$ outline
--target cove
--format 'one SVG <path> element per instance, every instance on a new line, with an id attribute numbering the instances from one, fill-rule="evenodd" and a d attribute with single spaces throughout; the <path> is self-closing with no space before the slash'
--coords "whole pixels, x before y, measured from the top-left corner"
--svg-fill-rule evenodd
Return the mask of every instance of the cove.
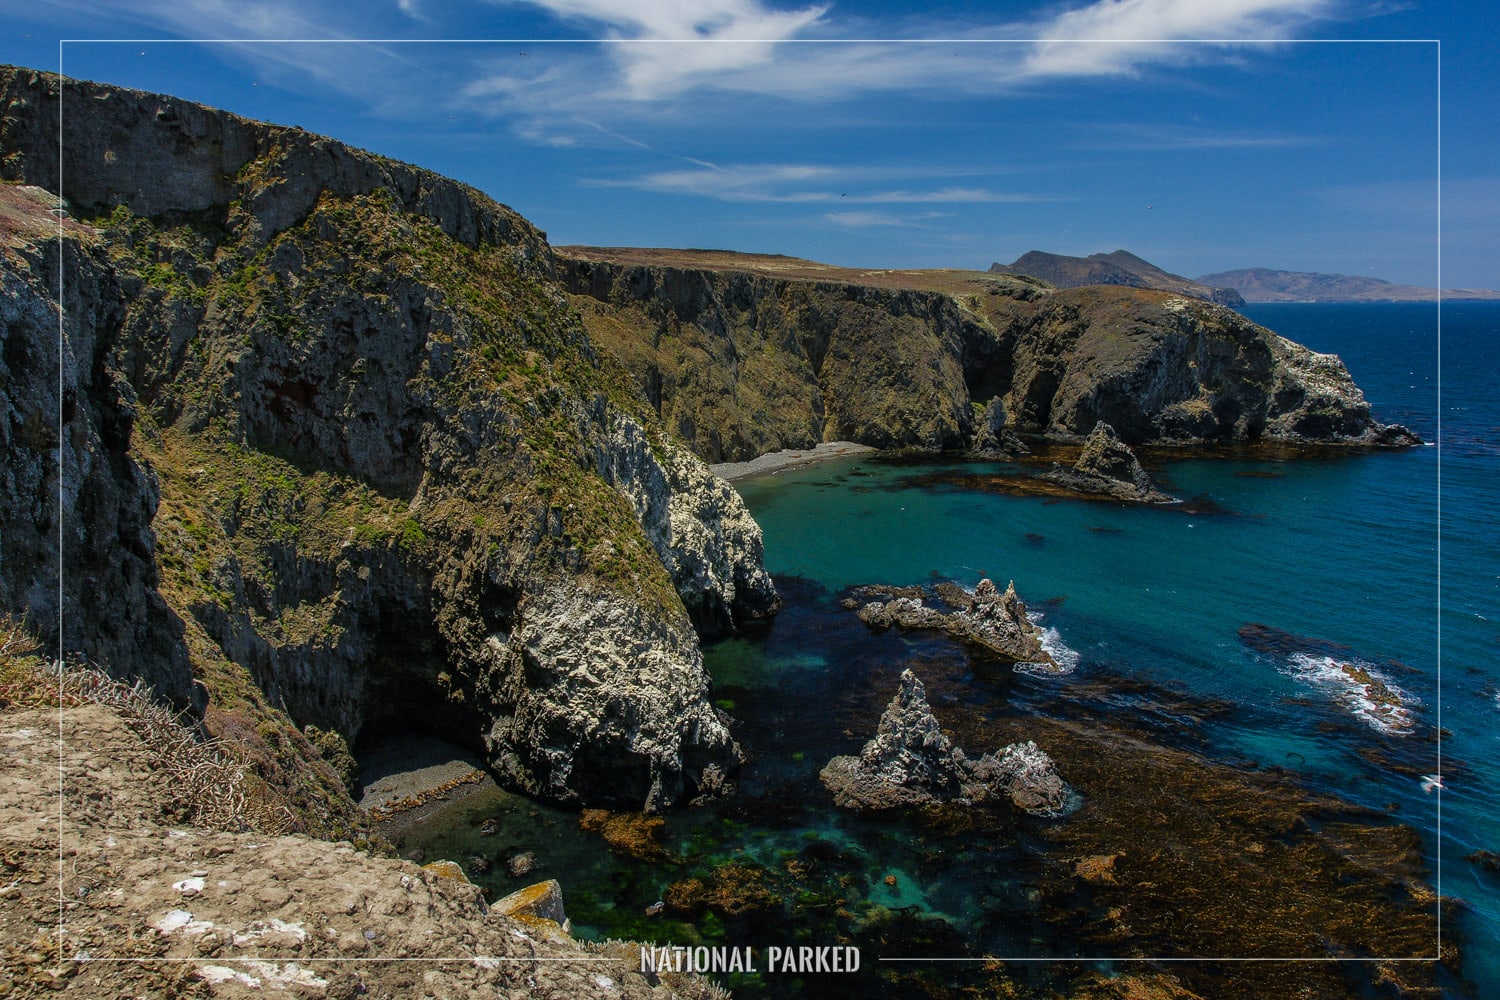
<path id="1" fill-rule="evenodd" d="M 1001 480 L 1028 472 L 1018 465 L 856 456 L 737 484 L 766 535 L 767 561 L 786 604 L 774 621 L 706 648 L 716 698 L 749 756 L 733 797 L 655 818 L 615 817 L 613 829 L 495 791 L 461 803 L 407 842 L 435 858 L 536 851 L 539 877 L 561 877 L 576 934 L 690 945 L 857 945 L 865 959 L 856 977 L 727 977 L 739 996 L 908 996 L 962 987 L 1101 995 L 1126 981 L 1172 976 L 1203 996 L 1259 996 L 1308 987 L 1328 996 L 1367 994 L 1378 964 L 1096 964 L 1108 957 L 1277 957 L 1430 954 L 1436 930 L 1436 797 L 1420 781 L 1435 768 L 1442 703 L 1449 783 L 1482 786 L 1488 763 L 1475 730 L 1494 709 L 1494 677 L 1464 670 L 1439 697 L 1436 538 L 1435 448 L 1393 453 L 1293 454 L 1251 451 L 1202 459 L 1164 451 L 1141 456 L 1167 490 L 1198 501 L 1172 509 L 1013 495 Z M 1034 738 L 1084 797 L 1076 814 L 1051 822 L 1000 808 L 942 808 L 873 817 L 835 811 L 816 774 L 832 755 L 859 753 L 905 668 L 921 675 L 936 715 L 960 745 L 977 751 Z M 867 630 L 839 601 L 856 584 L 974 584 L 984 575 L 1015 586 L 1059 644 L 1077 655 L 1069 675 L 1034 677 L 932 633 Z M 1347 333 L 1341 345 L 1289 330 L 1318 349 L 1339 349 L 1385 419 L 1403 419 L 1431 439 L 1431 386 L 1410 359 L 1411 309 L 1311 310 L 1323 337 Z M 1462 857 L 1493 842 L 1494 812 L 1468 792 L 1449 816 L 1445 896 L 1463 894 L 1470 908 L 1445 914 L 1447 940 L 1488 940 L 1492 899 L 1484 868 Z M 1341 663 L 1383 680 L 1412 710 L 1409 730 L 1383 729 Z M 1449 651 L 1480 648 L 1483 602 L 1466 572 L 1449 573 L 1443 587 L 1476 610 L 1448 627 Z M 1469 484 L 1494 457 L 1472 442 L 1450 457 L 1450 481 Z M 1411 984 L 1459 989 L 1447 968 L 1392 965 Z M 1491 974 L 1482 946 L 1466 951 L 1464 975 L 1483 984 Z M 1053 962 L 942 963 L 880 961 L 987 956 Z M 517 883 L 506 875 L 475 879 L 505 890 Z"/>

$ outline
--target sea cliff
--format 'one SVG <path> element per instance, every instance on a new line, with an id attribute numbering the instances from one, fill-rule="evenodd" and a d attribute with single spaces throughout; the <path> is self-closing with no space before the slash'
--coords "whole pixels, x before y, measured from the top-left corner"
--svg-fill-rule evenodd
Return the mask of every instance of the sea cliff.
<path id="1" fill-rule="evenodd" d="M 763 567 L 761 534 L 736 493 L 702 464 L 843 439 L 887 449 L 1005 451 L 1025 435 L 1076 441 L 1104 420 L 1129 444 L 1240 441 L 1400 444 L 1410 437 L 1377 421 L 1338 358 L 1311 353 L 1219 306 L 1156 290 L 1052 287 L 1029 278 L 974 272 L 856 272 L 791 260 L 722 253 L 554 249 L 523 217 L 463 184 L 300 130 L 255 122 L 173 98 L 9 68 L 0 72 L 5 343 L 0 401 L 8 458 L 0 494 L 0 598 L 68 652 L 144 681 L 246 750 L 267 788 L 314 828 L 336 832 L 360 821 L 337 775 L 358 739 L 392 730 L 434 730 L 472 746 L 514 787 L 557 802 L 655 808 L 720 789 L 742 758 L 724 717 L 711 703 L 699 645 L 773 612 L 779 599 Z"/>
<path id="2" fill-rule="evenodd" d="M 782 258 L 714 252 L 562 247 L 558 252 L 560 278 L 572 293 L 593 340 L 620 361 L 666 424 L 709 461 L 741 461 L 769 451 L 843 439 L 882 448 L 994 451 L 1007 434 L 1080 441 L 1102 419 L 1131 445 L 1230 442 L 1408 444 L 1416 440 L 1402 428 L 1380 424 L 1338 357 L 1311 352 L 1221 306 L 1161 290 L 1105 286 L 1058 289 L 1025 277 L 964 271 L 859 271 Z"/>
<path id="3" fill-rule="evenodd" d="M 56 639 L 58 571 L 62 571 L 63 646 L 203 714 L 207 727 L 251 745 L 269 781 L 297 807 L 343 797 L 318 767 L 318 748 L 388 729 L 434 729 L 484 750 L 493 768 L 521 789 L 558 801 L 658 807 L 715 787 L 740 759 L 723 717 L 709 703 L 699 643 L 773 610 L 778 598 L 761 564 L 761 534 L 736 494 L 671 437 L 592 344 L 554 279 L 552 255 L 541 233 L 514 212 L 455 182 L 297 130 L 261 124 L 175 99 L 11 69 L 0 74 L 4 143 L 6 376 L 0 383 L 7 439 L 0 597 Z M 66 102 L 65 167 L 58 193 L 58 100 Z M 60 415 L 64 457 L 59 488 L 55 458 Z M 327 824 L 353 823 L 344 807 Z"/>

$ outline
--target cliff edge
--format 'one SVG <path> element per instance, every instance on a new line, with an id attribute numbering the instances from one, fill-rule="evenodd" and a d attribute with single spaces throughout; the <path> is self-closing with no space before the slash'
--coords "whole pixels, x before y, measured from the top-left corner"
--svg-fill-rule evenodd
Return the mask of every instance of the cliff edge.
<path id="1" fill-rule="evenodd" d="M 618 368 L 596 350 L 556 281 L 545 237 L 517 214 L 457 182 L 298 130 L 265 125 L 176 99 L 9 68 L 0 72 L 4 350 L 0 403 L 8 459 L 0 493 L 0 600 L 55 633 L 58 573 L 63 579 L 64 647 L 196 709 L 210 730 L 239 740 L 292 803 L 342 802 L 322 828 L 334 833 L 355 819 L 318 762 L 381 730 L 428 729 L 474 746 L 517 788 L 557 801 L 655 808 L 719 787 L 741 758 L 722 715 L 710 705 L 699 643 L 773 611 L 778 597 L 762 565 L 761 534 L 736 493 L 670 437 Z M 58 102 L 64 105 L 66 168 L 58 191 Z"/>
<path id="2" fill-rule="evenodd" d="M 0 994 L 256 998 L 267 995 L 388 1000 L 420 995 L 474 996 L 689 998 L 723 1000 L 724 991 L 687 975 L 650 982 L 639 971 L 638 950 L 622 945 L 585 945 L 570 938 L 546 911 L 502 902 L 493 907 L 453 868 L 376 857 L 348 842 L 331 843 L 302 836 L 215 829 L 164 814 L 161 804 L 175 797 L 170 778 L 162 773 L 161 747 L 148 744 L 124 714 L 100 703 L 75 702 L 67 707 L 0 711 L 0 751 L 5 754 L 8 780 L 0 794 L 0 841 L 8 884 L 0 892 Z"/>
<path id="3" fill-rule="evenodd" d="M 1058 289 L 1024 276 L 953 270 L 901 271 L 845 269 L 791 259 L 717 252 L 565 247 L 557 249 L 558 269 L 594 341 L 632 374 L 636 390 L 697 453 L 714 462 L 742 461 L 776 450 L 845 439 L 885 449 L 1017 451 L 1017 435 L 1078 442 L 1102 419 L 1130 445 L 1235 442 L 1400 445 L 1417 441 L 1405 428 L 1380 423 L 1338 357 L 1313 353 L 1222 306 L 1162 290 L 1103 285 Z"/>

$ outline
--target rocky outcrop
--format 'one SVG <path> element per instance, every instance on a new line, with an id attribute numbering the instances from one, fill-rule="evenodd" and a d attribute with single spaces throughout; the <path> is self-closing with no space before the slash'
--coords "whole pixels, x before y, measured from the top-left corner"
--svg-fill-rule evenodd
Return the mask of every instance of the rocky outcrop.
<path id="1" fill-rule="evenodd" d="M 1106 497 L 1134 502 L 1155 503 L 1172 503 L 1175 498 L 1157 489 L 1129 446 L 1125 444 L 1108 424 L 1100 420 L 1090 433 L 1077 460 L 1070 469 L 1057 464 L 1041 477 L 1084 495 Z"/>
<path id="2" fill-rule="evenodd" d="M 1045 302 L 1016 341 L 1014 379 L 1005 398 L 1015 429 L 1063 440 L 1081 438 L 1102 419 L 1131 445 L 1241 441 L 1381 445 L 1414 441 L 1404 428 L 1375 421 L 1366 400 L 1337 356 L 1313 353 L 1225 308 L 1161 292 L 1098 286 L 1061 291 Z"/>
<path id="3" fill-rule="evenodd" d="M 974 440 L 970 450 L 972 457 L 991 460 L 1008 459 L 1029 454 L 1030 449 L 1009 425 L 1009 418 L 1001 399 L 992 399 L 980 412 L 977 420 Z"/>
<path id="4" fill-rule="evenodd" d="M 375 855 L 353 844 L 256 831 L 236 832 L 190 825 L 163 813 L 161 804 L 172 792 L 160 770 L 160 748 L 147 745 L 115 711 L 94 703 L 65 708 L 0 712 L 0 751 L 6 759 L 6 789 L 0 797 L 0 850 L 6 860 L 5 918 L 0 924 L 0 982 L 10 996 L 33 997 L 68 991 L 80 996 L 310 997 L 531 996 L 721 1000 L 728 995 L 705 980 L 685 975 L 641 975 L 637 947 L 591 945 L 569 937 L 557 882 L 535 884 L 491 906 L 451 861 L 425 866 Z M 38 948 L 37 927 L 56 926 L 60 906 L 66 907 L 67 948 Z M 67 821 L 58 826 L 60 795 L 65 800 Z M 61 738 L 37 740 L 38 730 Z"/>
<path id="5" fill-rule="evenodd" d="M 716 638 L 730 634 L 737 623 L 772 614 L 778 605 L 774 586 L 765 570 L 762 534 L 735 490 L 684 449 L 673 445 L 660 446 L 654 455 L 651 439 L 640 423 L 617 412 L 610 417 L 607 432 L 593 436 L 599 443 L 595 461 L 601 476 L 628 498 L 654 550 L 665 566 L 701 637 Z"/>
<path id="6" fill-rule="evenodd" d="M 907 669 L 901 676 L 899 690 L 882 715 L 876 733 L 857 756 L 835 756 L 820 773 L 820 780 L 833 794 L 836 806 L 858 810 L 876 810 L 950 802 L 970 803 L 998 797 L 1008 798 L 1016 807 L 1041 815 L 1058 815 L 1067 807 L 1069 791 L 1049 757 L 1031 741 L 1005 746 L 998 755 L 986 754 L 972 761 L 942 731 L 925 697 L 925 688 L 913 672 Z"/>
<path id="7" fill-rule="evenodd" d="M 862 587 L 844 602 L 845 609 L 856 610 L 861 621 L 873 628 L 929 629 L 942 631 L 961 641 L 973 643 L 1009 661 L 1029 663 L 1041 668 L 1059 669 L 1055 660 L 1042 644 L 1043 632 L 1027 617 L 1025 604 L 1017 597 L 1013 582 L 1001 593 L 990 579 L 981 579 L 971 595 L 956 586 L 944 587 L 948 601 L 959 604 L 957 610 L 944 612 L 925 603 L 926 597 L 921 588 Z M 867 600 L 881 597 L 888 600 Z"/>
<path id="8" fill-rule="evenodd" d="M 68 102 L 67 228 L 59 251 L 53 193 L 41 201 L 4 186 L 5 285 L 8 445 L 0 590 L 45 631 L 56 618 L 55 526 L 64 523 L 64 644 L 190 703 L 194 673 L 206 684 L 207 720 L 228 736 L 313 725 L 354 743 L 363 732 L 429 728 L 480 750 L 512 785 L 559 801 L 656 808 L 716 787 L 741 757 L 709 701 L 699 643 L 777 607 L 757 528 L 737 494 L 667 433 L 612 361 L 597 350 L 555 280 L 544 236 L 510 210 L 455 182 L 314 136 L 150 94 L 0 70 L 6 179 L 56 185 L 57 101 Z M 56 392 L 58 252 L 66 293 L 63 399 Z M 64 509 L 56 510 L 55 418 L 61 408 L 71 450 L 62 472 Z"/>
<path id="9" fill-rule="evenodd" d="M 711 461 L 742 461 L 766 452 L 843 439 L 886 449 L 973 450 L 996 458 L 1018 454 L 1025 435 L 1076 441 L 1103 419 L 1132 445 L 1254 441 L 1394 445 L 1414 441 L 1404 429 L 1379 423 L 1338 358 L 1306 351 L 1220 305 L 1150 288 L 1108 286 L 1050 289 L 1015 278 L 971 272 L 860 272 L 807 264 L 803 269 L 749 255 L 569 248 L 558 257 L 559 272 L 597 343 L 630 370 L 638 392 L 697 453 Z"/>
<path id="10" fill-rule="evenodd" d="M 722 714 L 707 702 L 707 679 L 693 635 L 658 620 L 623 596 L 589 591 L 560 582 L 523 600 L 516 627 L 505 644 L 494 642 L 494 663 L 483 671 L 479 692 L 492 706 L 485 742 L 491 764 L 509 783 L 534 795 L 565 803 L 618 802 L 652 810 L 697 794 L 706 776 L 736 768 L 741 758 Z"/>

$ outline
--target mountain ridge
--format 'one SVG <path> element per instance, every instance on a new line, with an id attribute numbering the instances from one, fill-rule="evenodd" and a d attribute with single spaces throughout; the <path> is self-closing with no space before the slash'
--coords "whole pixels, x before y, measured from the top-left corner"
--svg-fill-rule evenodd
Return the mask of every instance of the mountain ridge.
<path id="1" fill-rule="evenodd" d="M 1204 283 L 1235 287 L 1247 303 L 1291 302 L 1436 301 L 1439 295 L 1435 288 L 1404 285 L 1376 278 L 1324 272 L 1306 272 L 1253 267 L 1206 274 L 1195 279 Z M 1467 299 L 1484 300 L 1500 300 L 1500 291 L 1479 289 L 1443 289 L 1443 300 Z"/>
<path id="2" fill-rule="evenodd" d="M 1244 301 L 1232 287 L 1218 287 L 1169 273 L 1123 248 L 1109 253 L 1095 253 L 1083 258 L 1035 250 L 1029 251 L 1008 265 L 993 263 L 989 270 L 996 273 L 1029 275 L 1046 281 L 1060 288 L 1068 288 L 1099 284 L 1161 289 L 1231 307 L 1243 305 Z"/>

